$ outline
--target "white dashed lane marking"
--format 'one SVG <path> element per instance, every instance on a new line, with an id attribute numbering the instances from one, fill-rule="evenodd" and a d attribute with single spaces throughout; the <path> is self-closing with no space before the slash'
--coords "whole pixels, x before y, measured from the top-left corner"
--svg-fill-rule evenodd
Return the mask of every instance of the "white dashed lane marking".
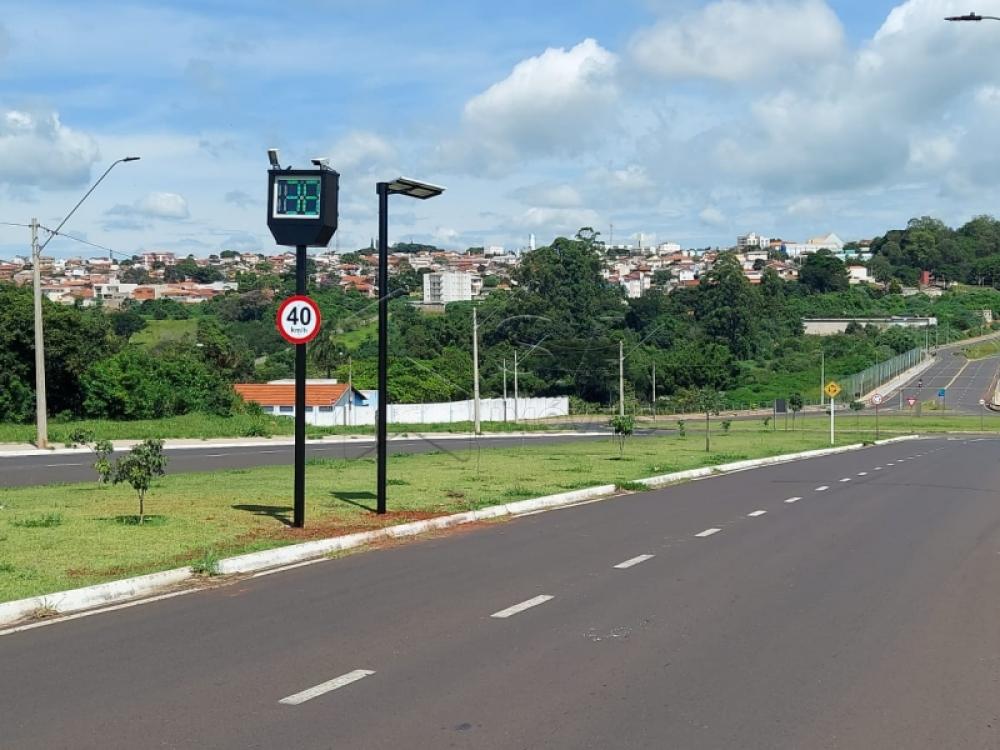
<path id="1" fill-rule="evenodd" d="M 695 535 L 697 537 L 703 538 L 708 537 L 717 533 L 722 530 L 719 528 L 710 528 Z"/>
<path id="2" fill-rule="evenodd" d="M 279 703 L 286 705 L 298 705 L 319 696 L 345 686 L 376 673 L 372 670 L 358 669 L 280 700 Z"/>
<path id="3" fill-rule="evenodd" d="M 785 500 L 784 502 L 788 504 L 791 504 L 796 502 L 802 499 L 801 497 L 797 496 L 793 497 L 791 497 Z"/>
<path id="4" fill-rule="evenodd" d="M 757 510 L 748 514 L 748 517 L 759 517 L 766 514 L 768 512 L 765 510 Z"/>
<path id="5" fill-rule="evenodd" d="M 492 614 L 491 617 L 495 618 L 504 619 L 521 612 L 549 601 L 555 597 L 549 595 L 540 595 Z"/>
<path id="6" fill-rule="evenodd" d="M 819 492 L 825 491 L 829 489 L 829 487 L 825 485 L 820 486 L 816 487 L 814 491 Z"/>
<path id="7" fill-rule="evenodd" d="M 842 483 L 850 482 L 851 480 L 850 476 L 839 480 Z"/>
<path id="8" fill-rule="evenodd" d="M 634 566 L 653 558 L 655 556 L 651 554 L 643 554 L 622 562 L 612 567 L 619 569 L 626 569 Z"/>
<path id="9" fill-rule="evenodd" d="M 867 476 L 867 472 L 863 471 L 859 472 L 858 471 L 858 476 Z"/>

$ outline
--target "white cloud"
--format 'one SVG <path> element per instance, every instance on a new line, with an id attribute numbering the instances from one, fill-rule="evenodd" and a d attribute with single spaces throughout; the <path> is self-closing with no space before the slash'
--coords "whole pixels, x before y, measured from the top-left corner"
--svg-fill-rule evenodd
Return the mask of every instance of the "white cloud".
<path id="1" fill-rule="evenodd" d="M 527 206 L 541 206 L 555 208 L 573 208 L 582 205 L 583 200 L 579 192 L 575 187 L 565 184 L 542 183 L 521 188 L 513 192 L 510 196 Z"/>
<path id="2" fill-rule="evenodd" d="M 259 199 L 256 199 L 243 190 L 233 190 L 225 193 L 224 199 L 226 202 L 241 208 L 246 208 L 259 203 Z"/>
<path id="3" fill-rule="evenodd" d="M 181 220 L 189 218 L 190 214 L 187 202 L 184 197 L 176 193 L 162 192 L 152 192 L 130 205 L 118 204 L 109 209 L 106 213 L 111 216 L 120 216 L 130 218 L 160 219 L 169 220 Z"/>
<path id="4" fill-rule="evenodd" d="M 511 225 L 537 230 L 545 229 L 554 234 L 559 233 L 574 233 L 580 228 L 586 226 L 596 227 L 601 224 L 601 217 L 593 209 L 577 209 L 532 207 L 514 220 Z"/>
<path id="5" fill-rule="evenodd" d="M 331 167 L 339 171 L 346 173 L 370 172 L 374 169 L 387 166 L 396 159 L 396 151 L 393 146 L 376 134 L 365 131 L 353 131 L 342 137 L 332 148 L 329 154 Z"/>
<path id="6" fill-rule="evenodd" d="M 787 214 L 794 217 L 817 217 L 823 215 L 827 210 L 827 204 L 823 199 L 815 197 L 803 197 L 791 203 L 786 209 Z"/>
<path id="7" fill-rule="evenodd" d="M 616 79 L 618 57 L 588 38 L 571 48 L 549 48 L 539 55 L 520 61 L 508 76 L 472 98 L 464 105 L 461 135 L 441 146 L 439 156 L 443 163 L 461 168 L 470 166 L 481 171 L 499 172 L 510 169 L 521 159 L 532 156 L 546 157 L 578 153 L 606 132 L 609 120 L 607 113 L 618 99 L 619 91 Z"/>
<path id="8" fill-rule="evenodd" d="M 698 11 L 682 17 L 679 21 L 665 20 L 635 35 L 630 44 L 631 57 L 640 68 L 657 75 L 672 78 L 707 78 L 734 82 L 777 73 L 787 73 L 790 66 L 804 62 L 812 64 L 834 58 L 841 52 L 844 39 L 843 29 L 836 15 L 823 0 L 718 0 Z"/>
<path id="9" fill-rule="evenodd" d="M 66 187 L 86 183 L 90 177 L 91 167 L 101 156 L 96 142 L 91 136 L 71 129 L 62 124 L 57 113 L 36 113 L 18 110 L 0 111 L 0 184 L 15 186 Z"/>
<path id="10" fill-rule="evenodd" d="M 727 219 L 724 213 L 716 207 L 709 206 L 701 210 L 698 215 L 700 220 L 704 225 L 712 227 L 721 227 L 727 225 Z"/>

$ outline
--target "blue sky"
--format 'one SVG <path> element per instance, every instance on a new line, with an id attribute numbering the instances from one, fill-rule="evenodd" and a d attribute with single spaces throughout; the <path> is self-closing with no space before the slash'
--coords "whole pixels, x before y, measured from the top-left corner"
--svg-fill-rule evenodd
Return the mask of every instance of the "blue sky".
<path id="1" fill-rule="evenodd" d="M 677 241 L 686 246 L 727 245 L 746 230 L 797 240 L 834 230 L 846 238 L 868 237 L 928 212 L 954 224 L 996 208 L 1000 173 L 991 126 L 1000 112 L 1000 24 L 944 24 L 941 16 L 968 11 L 968 0 L 855 1 L 813 0 L 645 0 L 483 3 L 310 0 L 284 4 L 247 2 L 39 2 L 7 8 L 0 22 L 0 221 L 23 222 L 34 216 L 52 227 L 108 162 L 134 152 L 143 160 L 118 167 L 68 225 L 83 238 L 129 253 L 153 248 L 205 254 L 227 248 L 273 250 L 264 215 L 266 147 L 279 146 L 285 162 L 301 165 L 322 154 L 342 173 L 340 248 L 365 246 L 376 230 L 374 182 L 403 173 L 447 185 L 445 196 L 425 203 L 397 199 L 392 206 L 391 239 L 413 239 L 458 248 L 482 244 L 524 245 L 532 232 L 540 243 L 590 224 L 607 236 L 613 223 L 616 240 Z M 0 225 L 0 258 L 24 252 L 26 231 Z M 59 239 L 49 246 L 62 256 L 90 250 Z M 1000 15 L 1000 0 L 979 0 L 976 11 Z"/>

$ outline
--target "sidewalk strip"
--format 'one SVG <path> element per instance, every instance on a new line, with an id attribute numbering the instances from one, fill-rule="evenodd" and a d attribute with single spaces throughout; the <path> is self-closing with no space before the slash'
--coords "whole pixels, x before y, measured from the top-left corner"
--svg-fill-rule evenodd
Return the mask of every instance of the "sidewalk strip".
<path id="1" fill-rule="evenodd" d="M 286 705 L 298 705 L 324 694 L 343 687 L 364 678 L 376 674 L 372 670 L 358 669 L 280 700 L 279 703 Z"/>
<path id="2" fill-rule="evenodd" d="M 626 569 L 639 564 L 653 558 L 655 556 L 651 554 L 643 554 L 620 563 L 612 567 L 619 569 Z"/>
<path id="3" fill-rule="evenodd" d="M 505 609 L 492 614 L 491 617 L 496 618 L 503 619 L 544 603 L 553 599 L 554 597 L 550 595 L 540 595 L 538 596 Z"/>

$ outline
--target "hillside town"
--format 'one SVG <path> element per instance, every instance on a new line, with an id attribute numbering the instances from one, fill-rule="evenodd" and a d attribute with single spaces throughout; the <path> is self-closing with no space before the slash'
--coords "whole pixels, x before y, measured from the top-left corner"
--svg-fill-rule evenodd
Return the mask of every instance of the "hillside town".
<path id="1" fill-rule="evenodd" d="M 267 274 L 280 275 L 295 265 L 292 251 L 269 256 L 259 252 L 224 251 L 204 258 L 180 257 L 173 252 L 149 251 L 126 258 L 102 257 L 40 258 L 42 294 L 51 301 L 68 305 L 121 307 L 125 302 L 166 299 L 184 303 L 198 303 L 239 288 L 248 278 Z M 711 269 L 721 252 L 735 252 L 750 283 L 759 285 L 767 269 L 773 269 L 782 280 L 796 280 L 802 258 L 825 249 L 846 263 L 851 283 L 869 283 L 868 262 L 872 256 L 866 242 L 848 244 L 832 233 L 798 243 L 751 233 L 739 236 L 730 248 L 688 249 L 672 241 L 644 247 L 641 240 L 636 244 L 604 244 L 603 275 L 608 282 L 622 286 L 628 298 L 637 298 L 653 289 L 664 291 L 698 284 L 700 277 Z M 419 276 L 422 304 L 433 306 L 471 300 L 496 290 L 510 288 L 512 271 L 519 264 L 524 249 L 509 250 L 501 246 L 473 248 L 463 251 L 396 245 L 389 256 L 390 274 L 410 273 Z M 356 291 L 368 297 L 376 297 L 377 250 L 370 248 L 351 252 L 326 252 L 314 255 L 314 282 Z M 18 256 L 0 263 L 0 280 L 22 285 L 32 283 L 33 273 L 29 256 Z M 535 244 L 532 236 L 528 250 Z"/>

